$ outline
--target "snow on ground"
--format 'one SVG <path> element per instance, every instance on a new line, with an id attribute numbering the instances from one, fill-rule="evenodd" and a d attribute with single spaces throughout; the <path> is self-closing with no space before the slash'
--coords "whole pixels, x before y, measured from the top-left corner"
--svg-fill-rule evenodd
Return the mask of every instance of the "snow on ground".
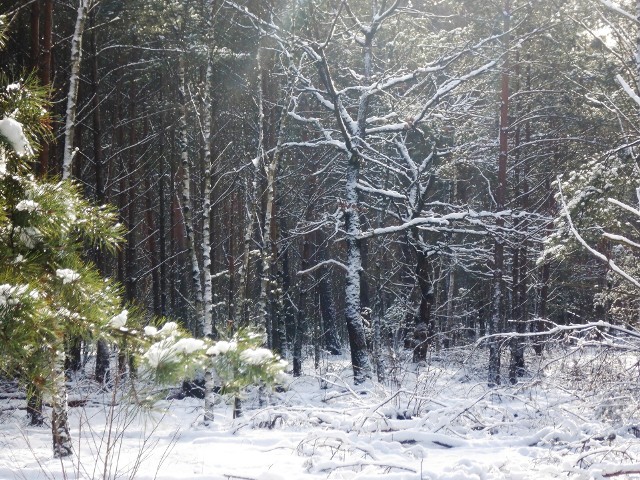
<path id="1" fill-rule="evenodd" d="M 320 376 L 309 364 L 306 376 L 292 380 L 289 390 L 272 395 L 261 407 L 256 394 L 246 401 L 244 416 L 233 421 L 230 408 L 221 402 L 216 408 L 214 423 L 202 425 L 202 401 L 194 398 L 161 402 L 153 412 L 141 413 L 121 401 L 113 408 L 111 393 L 96 393 L 90 383 L 74 387 L 71 404 L 84 404 L 71 409 L 71 424 L 77 452 L 75 459 L 61 461 L 52 458 L 49 430 L 26 426 L 22 401 L 8 400 L 0 412 L 0 479 L 103 479 L 178 480 L 182 479 L 241 480 L 352 479 L 427 480 L 640 478 L 640 423 L 638 407 L 637 358 L 595 353 L 561 354 L 530 365 L 531 376 L 521 384 L 489 390 L 485 385 L 483 359 L 470 351 L 445 354 L 421 366 L 392 361 L 385 386 L 374 382 L 353 387 L 346 358 L 322 362 Z"/>

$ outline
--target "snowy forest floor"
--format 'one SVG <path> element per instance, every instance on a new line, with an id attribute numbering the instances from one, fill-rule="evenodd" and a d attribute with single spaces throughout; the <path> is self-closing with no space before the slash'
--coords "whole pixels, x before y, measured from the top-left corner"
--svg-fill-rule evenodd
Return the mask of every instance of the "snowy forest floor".
<path id="1" fill-rule="evenodd" d="M 518 385 L 486 388 L 486 351 L 468 349 L 448 350 L 432 356 L 426 366 L 388 358 L 386 382 L 352 386 L 347 358 L 333 357 L 323 360 L 317 371 L 311 363 L 305 365 L 307 375 L 292 380 L 287 391 L 271 395 L 260 408 L 255 391 L 244 403 L 244 416 L 232 420 L 230 406 L 218 403 L 213 424 L 202 425 L 203 401 L 193 398 L 160 402 L 152 412 L 135 409 L 123 398 L 114 406 L 110 392 L 99 392 L 91 382 L 76 381 L 71 392 L 71 425 L 77 456 L 63 461 L 52 458 L 50 430 L 27 426 L 24 399 L 13 399 L 5 392 L 0 411 L 0 479 L 204 479 L 245 480 L 358 479 L 416 480 L 640 478 L 640 392 L 638 355 L 605 348 L 558 345 L 539 358 L 528 350 L 528 374 Z"/>

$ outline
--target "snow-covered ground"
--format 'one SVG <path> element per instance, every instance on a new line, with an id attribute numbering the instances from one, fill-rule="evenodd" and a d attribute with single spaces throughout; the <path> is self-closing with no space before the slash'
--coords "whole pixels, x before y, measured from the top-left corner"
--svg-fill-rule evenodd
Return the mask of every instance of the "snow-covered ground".
<path id="1" fill-rule="evenodd" d="M 49 430 L 26 426 L 25 411 L 10 407 L 23 406 L 23 402 L 5 400 L 0 415 L 0 479 L 186 479 L 262 480 L 331 479 L 430 479 L 435 480 L 640 478 L 640 423 L 637 357 L 613 352 L 562 350 L 541 360 L 530 359 L 530 377 L 517 385 L 488 389 L 484 382 L 484 352 L 454 351 L 432 358 L 428 365 L 417 366 L 399 361 L 388 363 L 389 375 L 384 385 L 372 382 L 354 387 L 349 378 L 348 362 L 344 359 L 324 360 L 318 373 L 308 364 L 305 377 L 293 379 L 288 390 L 271 396 L 261 408 L 255 395 L 246 401 L 244 416 L 233 421 L 229 406 L 218 404 L 213 424 L 202 425 L 202 401 L 194 398 L 161 402 L 153 412 L 139 413 L 122 401 L 112 408 L 111 395 L 92 392 L 90 384 L 76 386 L 72 400 L 87 400 L 71 410 L 72 433 L 76 442 L 76 458 L 62 461 L 52 458 Z"/>

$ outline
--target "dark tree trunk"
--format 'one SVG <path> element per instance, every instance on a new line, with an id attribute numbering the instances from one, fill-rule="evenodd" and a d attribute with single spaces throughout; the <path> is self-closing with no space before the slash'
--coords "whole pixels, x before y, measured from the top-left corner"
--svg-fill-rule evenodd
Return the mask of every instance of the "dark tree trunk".
<path id="1" fill-rule="evenodd" d="M 159 244 L 160 280 L 160 309 L 158 313 L 161 317 L 167 315 L 168 302 L 167 283 L 167 278 L 168 274 L 167 269 L 166 232 L 166 227 L 167 223 L 166 216 L 166 208 L 165 204 L 166 200 L 166 165 L 164 147 L 165 149 L 164 136 L 163 134 L 160 139 L 159 173 L 158 190 L 158 230 Z M 161 117 L 161 123 L 162 131 L 165 132 L 165 117 L 163 113 Z"/>
<path id="2" fill-rule="evenodd" d="M 40 385 L 44 383 L 44 379 L 39 379 L 29 385 L 27 389 L 27 415 L 29 419 L 29 426 L 40 426 L 44 425 L 43 404 L 43 394 Z"/>
<path id="3" fill-rule="evenodd" d="M 302 352 L 304 336 L 307 328 L 307 283 L 303 278 L 298 283 L 298 293 L 299 291 L 296 319 L 296 326 L 293 347 L 293 376 L 300 376 L 302 373 L 303 351 Z M 309 267 L 310 251 L 310 242 L 307 234 L 303 238 L 303 246 L 301 264 L 300 270 L 305 270 Z"/>
<path id="4" fill-rule="evenodd" d="M 501 211 L 505 206 L 508 150 L 509 106 L 509 67 L 508 53 L 505 56 L 501 78 L 501 97 L 498 172 L 498 183 L 495 196 L 497 212 Z M 503 218 L 497 218 L 496 223 L 497 230 L 494 247 L 493 283 L 491 303 L 491 314 L 487 334 L 491 336 L 501 332 L 504 314 L 504 287 L 503 280 L 504 258 L 504 241 L 501 237 L 502 233 L 500 231 L 504 225 Z M 491 337 L 489 343 L 488 386 L 500 385 L 500 341 L 495 337 Z M 510 11 L 509 0 L 505 0 L 505 4 L 503 12 L 504 18 L 504 32 L 508 32 L 510 23 Z M 509 41 L 509 34 L 505 33 L 505 39 L 506 51 L 508 51 Z"/>
<path id="5" fill-rule="evenodd" d="M 90 36 L 91 60 L 91 80 L 93 93 L 92 102 L 93 113 L 92 117 L 93 125 L 93 150 L 95 174 L 95 197 L 98 205 L 104 204 L 106 200 L 105 189 L 104 159 L 101 140 L 102 136 L 102 126 L 100 104 L 97 47 L 97 43 L 95 25 L 95 13 L 91 12 L 90 19 L 91 32 Z M 109 381 L 110 357 L 109 346 L 105 340 L 98 339 L 96 347 L 95 379 L 102 385 L 106 385 Z M 95 253 L 96 255 L 96 264 L 100 272 L 104 275 L 106 274 L 106 264 L 105 253 L 97 249 Z"/>
<path id="6" fill-rule="evenodd" d="M 418 313 L 414 330 L 414 344 L 413 361 L 418 362 L 426 360 L 429 341 L 435 332 L 434 323 L 431 317 L 431 311 L 433 303 L 433 285 L 431 281 L 431 265 L 427 253 L 417 248 L 416 251 L 417 258 L 416 275 L 420 299 Z"/>
<path id="7" fill-rule="evenodd" d="M 129 98 L 129 118 L 132 119 L 129 129 L 129 148 L 128 163 L 126 171 L 127 179 L 127 231 L 125 274 L 125 297 L 127 302 L 132 302 L 136 299 L 137 293 L 137 224 L 137 188 L 139 183 L 139 179 L 137 173 L 137 149 L 134 147 L 137 141 L 136 128 L 136 122 L 132 120 L 136 118 L 136 90 L 132 82 L 130 87 Z"/>
<path id="8" fill-rule="evenodd" d="M 30 27 L 30 37 L 31 43 L 30 47 L 31 67 L 34 71 L 39 68 L 40 52 L 40 0 L 35 0 L 31 6 Z"/>
<path id="9" fill-rule="evenodd" d="M 68 372 L 77 372 L 81 369 L 82 365 L 82 341 L 80 337 L 76 336 L 69 336 L 68 339 L 65 360 L 65 370 Z"/>
<path id="10" fill-rule="evenodd" d="M 53 13 L 53 0 L 44 0 L 44 13 L 42 35 L 42 49 L 38 52 L 41 56 L 40 73 L 41 84 L 45 86 L 50 86 L 51 82 L 51 71 L 52 55 L 51 57 L 52 41 Z M 50 146 L 48 142 L 44 141 L 41 146 L 38 163 L 38 172 L 39 176 L 45 176 L 48 172 L 49 168 Z"/>

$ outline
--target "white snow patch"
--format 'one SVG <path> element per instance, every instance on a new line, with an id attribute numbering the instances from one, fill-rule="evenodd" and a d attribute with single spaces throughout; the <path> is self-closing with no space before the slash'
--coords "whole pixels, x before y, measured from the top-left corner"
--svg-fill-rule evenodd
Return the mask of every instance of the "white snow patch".
<path id="1" fill-rule="evenodd" d="M 128 310 L 124 309 L 123 308 L 122 312 L 115 316 L 111 318 L 111 319 L 108 323 L 108 325 L 114 328 L 119 329 L 125 326 L 128 319 Z"/>
<path id="2" fill-rule="evenodd" d="M 0 306 L 12 306 L 16 305 L 20 302 L 20 298 L 26 293 L 28 289 L 28 285 L 18 285 L 2 284 L 0 287 Z"/>
<path id="3" fill-rule="evenodd" d="M 157 328 L 156 328 L 152 326 L 145 326 L 144 329 L 144 334 L 148 336 L 155 336 L 158 332 Z"/>
<path id="4" fill-rule="evenodd" d="M 179 340 L 174 344 L 175 350 L 181 353 L 186 354 L 190 354 L 200 350 L 204 349 L 205 343 L 203 340 L 191 338 L 183 338 Z"/>
<path id="5" fill-rule="evenodd" d="M 237 343 L 232 341 L 233 342 L 229 342 L 221 340 L 209 348 L 206 353 L 208 355 L 217 355 L 224 354 L 230 351 L 235 351 L 237 348 Z"/>
<path id="6" fill-rule="evenodd" d="M 80 278 L 80 274 L 71 269 L 56 269 L 56 276 L 62 280 L 64 284 L 72 283 Z"/>
<path id="7" fill-rule="evenodd" d="M 40 207 L 39 203 L 32 200 L 22 200 L 15 206 L 16 210 L 20 211 L 24 211 L 31 212 L 38 211 Z"/>
<path id="8" fill-rule="evenodd" d="M 18 156 L 31 155 L 33 154 L 33 150 L 24 133 L 22 124 L 12 118 L 4 117 L 0 122 L 0 135 L 4 137 L 10 144 Z"/>
<path id="9" fill-rule="evenodd" d="M 260 365 L 265 363 L 273 358 L 273 353 L 269 349 L 261 348 L 255 349 L 248 349 L 241 352 L 240 357 L 241 360 L 250 365 Z"/>

